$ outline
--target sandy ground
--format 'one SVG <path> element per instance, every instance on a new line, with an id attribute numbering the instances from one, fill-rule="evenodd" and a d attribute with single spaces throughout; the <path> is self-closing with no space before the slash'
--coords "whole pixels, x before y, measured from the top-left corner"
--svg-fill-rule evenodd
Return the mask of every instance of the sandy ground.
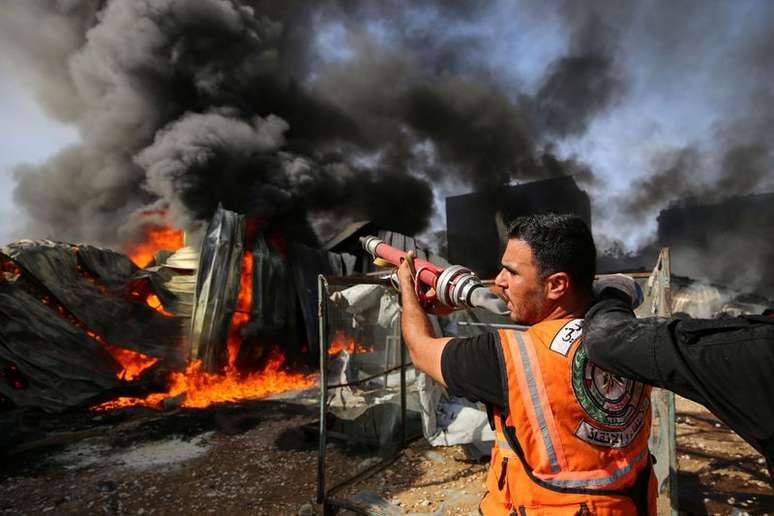
<path id="1" fill-rule="evenodd" d="M 100 414 L 85 413 L 54 417 L 28 413 L 2 413 L 0 419 L 8 430 L 8 421 L 19 421 L 12 430 L 15 444 L 9 447 L 7 435 L 0 463 L 0 514 L 220 514 L 320 514 L 321 507 L 315 504 L 318 449 L 314 427 L 317 405 L 260 400 L 203 409 L 160 413 L 145 409 L 129 409 Z M 677 406 L 680 509 L 687 514 L 774 514 L 774 500 L 760 456 L 699 406 L 681 399 Z M 432 448 L 421 438 L 404 450 L 395 462 L 365 480 L 344 487 L 334 494 L 337 498 L 360 501 L 379 508 L 382 514 L 474 514 L 483 489 L 486 465 L 467 459 L 462 447 Z M 360 448 L 335 441 L 328 445 L 326 472 L 330 485 L 378 461 Z"/>

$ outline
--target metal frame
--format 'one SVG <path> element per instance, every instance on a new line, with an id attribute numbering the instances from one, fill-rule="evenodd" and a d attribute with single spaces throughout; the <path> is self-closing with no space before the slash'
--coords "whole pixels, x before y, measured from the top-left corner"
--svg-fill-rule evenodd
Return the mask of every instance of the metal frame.
<path id="1" fill-rule="evenodd" d="M 658 482 L 657 515 L 662 516 L 678 516 L 678 494 L 677 477 L 678 469 L 676 445 L 675 396 L 673 392 L 664 389 L 654 388 L 651 395 L 654 417 L 657 411 L 661 422 L 658 434 L 652 433 L 649 445 L 651 452 L 658 456 L 659 460 L 654 467 Z M 649 277 L 648 297 L 650 297 L 650 310 L 654 316 L 667 318 L 671 316 L 672 297 L 670 248 L 666 247 L 660 250 L 657 263 Z"/>
<path id="2" fill-rule="evenodd" d="M 328 365 L 328 329 L 327 290 L 329 285 L 344 286 L 353 286 L 363 284 L 380 285 L 391 288 L 390 278 L 370 275 L 336 276 L 328 276 L 318 275 L 318 312 L 320 356 L 320 404 L 318 466 L 317 471 L 317 503 L 323 505 L 323 514 L 335 514 L 337 508 L 342 508 L 364 515 L 370 514 L 348 500 L 332 498 L 331 495 L 342 488 L 354 482 L 365 479 L 392 464 L 397 460 L 400 451 L 407 443 L 406 412 L 406 369 L 408 365 L 406 358 L 406 349 L 401 335 L 400 338 L 400 364 L 363 379 L 341 384 L 328 385 L 327 371 Z M 329 389 L 334 389 L 357 385 L 377 377 L 385 375 L 398 369 L 400 370 L 400 446 L 393 456 L 386 458 L 327 489 L 325 485 L 325 465 L 327 438 L 327 399 Z"/>

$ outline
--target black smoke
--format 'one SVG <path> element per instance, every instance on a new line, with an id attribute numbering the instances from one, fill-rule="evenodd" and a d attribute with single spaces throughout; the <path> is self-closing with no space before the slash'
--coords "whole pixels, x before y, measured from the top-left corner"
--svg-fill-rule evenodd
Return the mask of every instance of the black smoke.
<path id="1" fill-rule="evenodd" d="M 707 95 L 715 101 L 708 113 L 706 137 L 685 146 L 665 146 L 652 150 L 650 168 L 644 177 L 633 178 L 629 194 L 620 203 L 626 216 L 636 221 L 647 215 L 652 216 L 672 202 L 689 197 L 700 204 L 713 203 L 735 196 L 774 189 L 774 105 L 774 33 L 769 26 L 774 13 L 774 5 L 769 3 L 711 4 L 704 2 L 671 2 L 653 1 L 650 10 L 644 10 L 639 23 L 648 37 L 639 57 L 651 66 L 652 86 L 666 92 L 681 93 L 696 86 L 690 79 L 698 76 L 710 94 L 698 90 L 696 95 Z"/>
<path id="2" fill-rule="evenodd" d="M 270 1 L 205 0 L 67 1 L 30 0 L 6 5 L 0 23 L 1 52 L 20 79 L 30 85 L 48 114 L 78 127 L 82 142 L 56 154 L 42 165 L 18 167 L 14 198 L 30 220 L 29 236 L 53 235 L 57 238 L 116 245 L 131 238 L 149 215 L 165 211 L 173 223 L 190 230 L 199 227 L 219 203 L 230 209 L 277 221 L 307 216 L 323 221 L 369 218 L 392 229 L 413 234 L 426 229 L 434 212 L 433 189 L 450 182 L 490 191 L 513 180 L 551 177 L 572 172 L 591 181 L 590 167 L 554 153 L 554 139 L 583 133 L 596 115 L 611 106 L 626 89 L 616 63 L 617 33 L 593 13 L 569 23 L 566 55 L 547 63 L 537 92 L 521 91 L 504 78 L 502 70 L 487 64 L 487 35 L 442 29 L 484 17 L 490 4 L 484 2 Z M 339 33 L 341 59 L 325 59 L 320 50 L 326 31 Z M 415 17 L 432 17 L 436 30 L 416 29 Z M 390 35 L 379 38 L 379 26 Z"/>

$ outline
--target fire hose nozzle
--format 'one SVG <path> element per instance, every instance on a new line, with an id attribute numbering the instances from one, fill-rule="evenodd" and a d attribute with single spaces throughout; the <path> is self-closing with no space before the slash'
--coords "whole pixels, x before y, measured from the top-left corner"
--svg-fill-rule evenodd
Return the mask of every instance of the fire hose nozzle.
<path id="1" fill-rule="evenodd" d="M 438 301 L 449 308 L 456 310 L 476 307 L 483 308 L 499 315 L 504 315 L 509 313 L 504 302 L 481 283 L 481 281 L 475 273 L 466 267 L 455 265 L 450 266 L 443 269 L 428 261 L 416 257 L 415 262 L 417 273 L 415 281 L 435 290 Z M 398 266 L 407 252 L 388 245 L 382 240 L 373 236 L 365 236 L 360 238 L 363 248 L 376 259 Z"/>
<path id="2" fill-rule="evenodd" d="M 374 236 L 364 236 L 360 237 L 360 241 L 364 249 L 375 258 L 378 257 L 376 252 L 376 248 L 379 244 L 383 244 L 384 241 Z"/>

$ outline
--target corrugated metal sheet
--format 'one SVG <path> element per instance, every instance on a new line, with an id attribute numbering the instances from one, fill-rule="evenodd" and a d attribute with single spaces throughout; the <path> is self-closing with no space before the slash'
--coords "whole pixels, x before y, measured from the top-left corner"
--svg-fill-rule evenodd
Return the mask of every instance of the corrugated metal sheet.
<path id="1" fill-rule="evenodd" d="M 204 370 L 211 372 L 220 371 L 227 363 L 228 357 L 226 343 L 229 327 L 236 305 L 239 289 L 244 227 L 242 216 L 219 207 L 209 224 L 200 251 L 200 260 L 196 283 L 191 321 L 190 342 L 190 360 L 202 359 Z"/>

